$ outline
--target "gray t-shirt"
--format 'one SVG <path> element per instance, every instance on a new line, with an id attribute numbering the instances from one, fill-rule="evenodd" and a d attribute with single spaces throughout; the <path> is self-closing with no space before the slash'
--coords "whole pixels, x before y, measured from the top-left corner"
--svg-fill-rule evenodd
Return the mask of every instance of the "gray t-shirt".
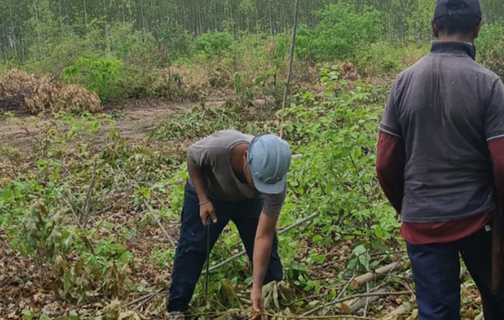
<path id="1" fill-rule="evenodd" d="M 237 145 L 251 142 L 253 136 L 244 134 L 234 130 L 222 130 L 199 141 L 189 147 L 187 157 L 187 161 L 202 170 L 207 194 L 212 199 L 235 202 L 262 196 L 264 200 L 263 211 L 267 216 L 275 217 L 279 216 L 282 207 L 286 196 L 286 190 L 280 194 L 274 195 L 265 194 L 261 195 L 252 185 L 244 184 L 237 178 L 232 169 L 231 164 L 231 150 Z M 190 177 L 188 182 L 192 185 Z"/>
<path id="2" fill-rule="evenodd" d="M 432 45 L 431 53 L 399 75 L 391 92 L 384 116 L 380 125 L 380 130 L 403 139 L 406 153 L 406 162 L 404 174 L 404 195 L 401 214 L 402 220 L 408 222 L 431 222 L 455 220 L 479 214 L 494 207 L 494 183 L 492 162 L 487 145 L 487 141 L 504 136 L 504 95 L 503 86 L 499 77 L 474 61 L 474 49 L 472 44 L 457 42 L 440 42 L 435 41 Z"/>

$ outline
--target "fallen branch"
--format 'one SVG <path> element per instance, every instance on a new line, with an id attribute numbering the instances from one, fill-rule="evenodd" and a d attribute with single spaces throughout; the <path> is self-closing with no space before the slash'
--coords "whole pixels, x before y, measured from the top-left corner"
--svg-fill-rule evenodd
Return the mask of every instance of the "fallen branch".
<path id="1" fill-rule="evenodd" d="M 335 299 L 334 298 L 333 302 L 339 300 L 341 297 L 346 291 L 354 279 L 355 277 L 354 275 L 346 284 Z M 327 306 L 325 305 L 323 305 L 306 312 L 301 315 L 302 317 L 307 316 L 316 312 Z"/>
<path id="2" fill-rule="evenodd" d="M 91 206 L 90 203 L 92 191 L 94 187 L 96 175 L 96 170 L 97 162 L 96 157 L 94 163 L 93 167 L 93 171 L 91 180 L 86 197 L 85 203 L 83 208 L 82 211 L 83 212 L 82 221 L 81 221 L 84 228 L 88 227 L 87 226 L 89 215 L 91 210 Z"/>
<path id="3" fill-rule="evenodd" d="M 318 212 L 308 217 L 304 218 L 290 226 L 286 228 L 279 231 L 280 236 L 281 235 L 299 226 L 304 223 L 312 220 L 320 215 L 320 213 Z"/>
<path id="4" fill-rule="evenodd" d="M 390 275 L 394 272 L 395 268 L 396 267 L 392 267 L 383 278 L 380 283 L 380 284 L 375 287 L 378 288 L 386 284 L 386 282 L 389 278 Z M 399 266 L 400 261 L 397 261 L 398 264 L 395 266 Z M 410 263 L 408 259 L 408 266 L 409 264 Z M 366 283 L 369 284 L 369 283 L 370 282 Z"/>
<path id="5" fill-rule="evenodd" d="M 377 291 L 372 293 L 366 294 L 366 296 L 361 298 L 352 304 L 350 305 L 343 304 L 341 309 L 350 314 L 354 314 L 359 310 L 366 306 L 368 302 L 374 302 L 380 298 L 382 296 L 388 296 L 389 294 L 385 288 L 382 288 Z M 375 295 L 378 294 L 380 295 Z"/>
<path id="6" fill-rule="evenodd" d="M 265 315 L 270 317 L 274 319 L 278 318 L 289 319 L 294 319 L 298 320 L 303 319 L 350 319 L 371 320 L 381 320 L 377 318 L 364 317 L 360 316 L 348 315 L 337 315 L 315 316 L 300 316 L 290 315 L 272 314 L 266 313 Z"/>
<path id="7" fill-rule="evenodd" d="M 266 313 L 261 314 L 266 316 L 270 319 L 279 319 L 277 318 L 286 319 L 340 319 L 375 320 L 381 320 L 377 318 L 364 317 L 360 316 L 348 315 L 339 315 L 317 316 L 311 316 L 301 317 L 297 315 L 289 315 Z M 204 316 L 204 319 L 213 319 L 227 315 L 232 316 L 229 318 L 238 319 L 243 318 L 239 316 L 234 317 L 233 312 L 240 311 L 242 310 L 229 310 L 225 312 L 208 312 L 192 313 L 191 316 L 200 319 Z M 259 320 L 260 318 L 259 314 L 258 314 L 249 319 L 254 320 Z"/>
<path id="8" fill-rule="evenodd" d="M 123 197 L 122 197 L 117 200 L 113 199 L 113 204 L 110 205 L 97 212 L 96 215 L 98 216 L 112 209 L 117 206 L 120 202 L 131 196 L 132 192 L 126 192 Z M 103 201 L 102 198 L 101 200 Z M 114 194 L 113 196 L 115 196 Z M 111 198 L 113 198 L 112 196 Z"/>
<path id="9" fill-rule="evenodd" d="M 327 307 L 339 303 L 357 298 L 373 297 L 390 296 L 400 296 L 410 294 L 410 292 L 408 291 L 401 291 L 399 292 L 376 292 L 372 293 L 358 294 L 351 296 L 339 299 L 339 300 L 332 301 L 332 302 L 326 305 Z"/>
<path id="10" fill-rule="evenodd" d="M 83 227 L 77 215 L 77 214 L 74 209 L 73 206 L 67 198 L 56 189 L 56 191 L 60 197 L 61 198 L 66 202 L 70 209 L 76 221 L 76 222 L 81 229 Z"/>
<path id="11" fill-rule="evenodd" d="M 161 288 L 161 289 L 156 290 L 138 298 L 128 303 L 127 306 L 129 307 L 135 304 L 143 301 L 147 299 L 149 300 L 151 299 L 158 294 L 159 294 L 166 289 L 165 288 Z"/>
<path id="12" fill-rule="evenodd" d="M 406 313 L 406 309 L 405 309 L 404 305 L 402 305 L 398 307 L 390 312 L 384 319 L 385 320 L 390 320 L 394 318 L 396 316 L 402 315 L 402 314 Z"/>
<path id="13" fill-rule="evenodd" d="M 156 296 L 162 292 L 164 291 L 162 290 L 157 290 L 157 291 L 151 294 L 141 301 L 134 309 L 134 310 L 138 310 L 139 309 L 144 305 L 151 300 Z"/>
<path id="14" fill-rule="evenodd" d="M 172 245 L 172 246 L 176 247 L 176 243 L 163 226 L 153 211 L 153 210 L 146 200 L 142 195 L 143 204 L 147 207 L 148 211 L 161 229 L 167 238 L 168 240 Z M 134 188 L 136 188 L 136 186 L 126 177 L 125 176 L 126 181 Z M 118 169 L 124 172 L 126 172 L 125 171 L 118 167 Z"/>
<path id="15" fill-rule="evenodd" d="M 367 316 L 367 312 L 369 305 L 370 302 L 374 302 L 369 300 L 371 299 L 367 298 L 365 300 L 364 312 L 363 315 L 364 317 Z M 369 287 L 369 283 L 366 284 L 367 289 L 367 293 L 369 293 L 370 292 Z M 352 313 L 354 313 L 353 311 Z"/>
<path id="16" fill-rule="evenodd" d="M 160 228 L 161 228 L 168 240 L 174 248 L 175 247 L 177 246 L 175 242 L 163 226 L 157 217 L 154 213 L 153 210 L 148 203 L 144 197 L 143 200 L 143 201 L 149 212 Z"/>
<path id="17" fill-rule="evenodd" d="M 320 215 L 320 213 L 316 213 L 312 215 L 301 220 L 286 228 L 282 229 L 278 231 L 280 235 L 285 233 L 293 229 L 306 222 L 307 221 L 311 220 Z M 231 247 L 234 247 L 242 243 L 241 240 L 239 241 L 237 241 L 232 244 Z"/>
<path id="18" fill-rule="evenodd" d="M 393 263 L 392 263 L 383 267 L 379 268 L 374 271 L 365 274 L 357 277 L 355 279 L 352 283 L 351 286 L 352 289 L 356 289 L 369 282 L 375 280 L 380 277 L 387 275 L 390 271 L 396 268 L 401 263 L 398 261 Z"/>
<path id="19" fill-rule="evenodd" d="M 312 215 L 303 219 L 288 227 L 284 229 L 279 232 L 279 235 L 283 234 L 291 230 L 308 221 L 312 220 L 320 215 L 320 213 L 316 213 Z M 211 272 L 226 264 L 235 260 L 246 254 L 246 251 L 241 251 L 241 252 L 227 259 L 216 265 L 209 268 L 209 272 Z"/>

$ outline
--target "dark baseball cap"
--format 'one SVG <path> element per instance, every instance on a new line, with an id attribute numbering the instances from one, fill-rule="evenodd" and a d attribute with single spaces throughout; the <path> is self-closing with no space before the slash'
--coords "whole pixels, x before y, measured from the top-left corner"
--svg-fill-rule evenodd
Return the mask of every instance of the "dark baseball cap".
<path id="1" fill-rule="evenodd" d="M 437 3 L 434 14 L 434 20 L 450 16 L 459 16 L 464 15 L 473 16 L 477 18 L 482 18 L 482 13 L 480 4 L 479 0 L 438 0 Z"/>

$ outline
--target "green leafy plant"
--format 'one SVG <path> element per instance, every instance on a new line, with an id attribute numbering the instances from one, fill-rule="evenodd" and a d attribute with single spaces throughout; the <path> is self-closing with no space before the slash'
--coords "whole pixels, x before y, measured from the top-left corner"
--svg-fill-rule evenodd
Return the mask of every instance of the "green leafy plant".
<path id="1" fill-rule="evenodd" d="M 357 12 L 354 4 L 343 2 L 338 2 L 340 3 L 327 5 L 325 9 L 317 12 L 320 22 L 313 30 L 305 25 L 300 26 L 299 34 L 297 42 L 296 53 L 299 57 L 319 62 L 349 59 L 355 59 L 356 56 L 369 48 L 369 45 L 379 40 L 381 36 L 381 28 L 380 21 L 381 13 L 373 7 L 366 7 L 361 12 Z"/>
<path id="2" fill-rule="evenodd" d="M 118 84 L 119 69 L 123 63 L 118 60 L 106 59 L 94 60 L 80 57 L 72 66 L 67 67 L 61 71 L 62 79 L 67 82 L 81 85 L 84 87 L 97 93 L 102 101 L 110 100 L 119 97 L 121 93 Z"/>

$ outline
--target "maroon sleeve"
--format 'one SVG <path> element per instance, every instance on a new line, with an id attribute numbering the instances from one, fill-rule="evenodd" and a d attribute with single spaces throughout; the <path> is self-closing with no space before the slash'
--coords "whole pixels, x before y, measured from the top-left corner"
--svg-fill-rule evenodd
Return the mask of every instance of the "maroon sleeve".
<path id="1" fill-rule="evenodd" d="M 497 200 L 501 208 L 504 208 L 504 138 L 499 138 L 488 141 L 488 147 L 490 151 L 491 156 L 493 165 L 494 178 L 497 195 Z"/>
<path id="2" fill-rule="evenodd" d="M 404 188 L 405 149 L 402 139 L 387 133 L 380 130 L 377 154 L 376 169 L 379 182 L 388 199 L 397 212 L 400 213 L 402 204 Z"/>

